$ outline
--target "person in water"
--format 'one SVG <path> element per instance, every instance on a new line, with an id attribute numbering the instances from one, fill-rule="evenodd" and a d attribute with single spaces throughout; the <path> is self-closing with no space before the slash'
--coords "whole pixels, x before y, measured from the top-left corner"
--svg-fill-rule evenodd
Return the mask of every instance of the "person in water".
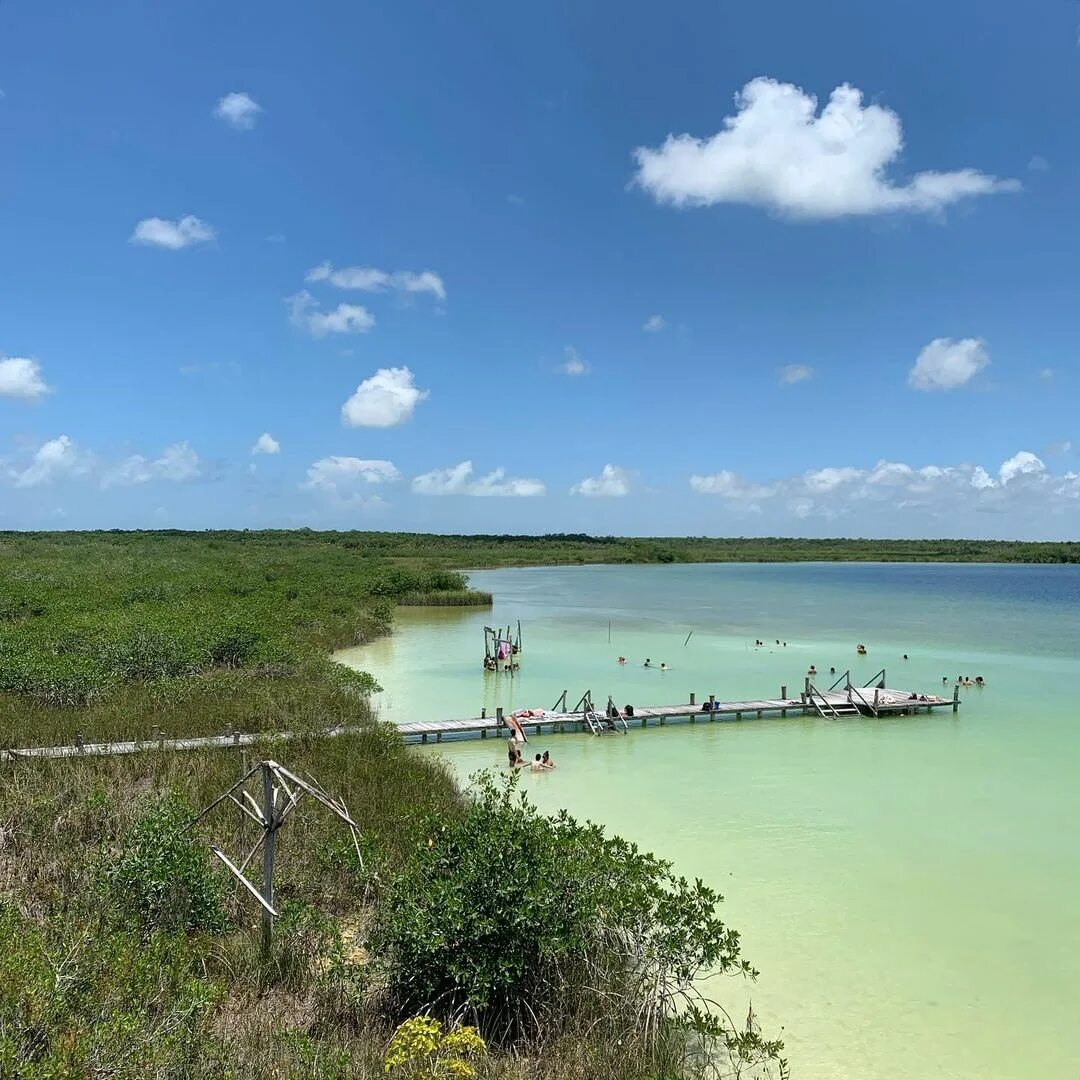
<path id="1" fill-rule="evenodd" d="M 542 754 L 537 753 L 530 765 L 531 772 L 539 772 L 544 770 L 544 766 L 542 760 Z"/>
<path id="2" fill-rule="evenodd" d="M 509 766 L 513 769 L 518 753 L 518 744 L 516 739 L 512 736 L 507 741 L 507 747 Z"/>
<path id="3" fill-rule="evenodd" d="M 553 760 L 552 760 L 548 751 L 544 751 L 542 758 L 543 766 L 547 769 L 553 769 L 557 767 Z"/>
<path id="4" fill-rule="evenodd" d="M 626 662 L 626 658 L 623 656 L 619 656 L 617 661 L 620 665 L 624 665 Z"/>
<path id="5" fill-rule="evenodd" d="M 651 659 L 647 657 L 643 666 L 648 669 L 651 665 Z"/>
<path id="6" fill-rule="evenodd" d="M 660 665 L 660 670 L 663 672 L 668 670 L 667 667 L 666 663 L 662 662 Z"/>
<path id="7" fill-rule="evenodd" d="M 980 675 L 975 677 L 975 685 L 981 687 L 985 685 L 984 678 Z"/>

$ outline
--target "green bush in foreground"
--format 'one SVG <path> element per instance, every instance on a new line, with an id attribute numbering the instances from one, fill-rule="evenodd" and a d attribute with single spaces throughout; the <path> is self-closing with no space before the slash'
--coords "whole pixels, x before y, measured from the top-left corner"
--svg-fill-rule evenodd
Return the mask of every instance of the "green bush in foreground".
<path id="1" fill-rule="evenodd" d="M 727 1048 L 740 1065 L 763 1064 L 778 1057 L 782 1044 L 764 1041 L 752 1031 L 736 1032 L 718 1014 L 709 1014 L 699 985 L 706 976 L 732 974 L 753 978 L 757 973 L 740 957 L 739 938 L 715 913 L 722 896 L 699 882 L 674 876 L 669 864 L 592 824 L 580 824 L 564 812 L 552 818 L 539 814 L 511 782 L 500 787 L 482 774 L 467 812 L 452 822 L 432 816 L 414 860 L 385 890 L 374 916 L 372 942 L 387 988 L 387 1005 L 395 1018 L 417 1014 L 474 1023 L 489 1042 L 542 1044 L 558 1037 L 568 1017 L 616 1015 L 626 1041 L 648 1057 L 678 1028 Z"/>
<path id="2" fill-rule="evenodd" d="M 219 931 L 227 927 L 223 880 L 212 868 L 207 847 L 185 828 L 194 816 L 191 807 L 175 795 L 153 801 L 124 839 L 120 851 L 114 856 L 103 855 L 102 882 L 106 898 L 128 923 L 133 922 L 144 931 L 158 930 Z"/>

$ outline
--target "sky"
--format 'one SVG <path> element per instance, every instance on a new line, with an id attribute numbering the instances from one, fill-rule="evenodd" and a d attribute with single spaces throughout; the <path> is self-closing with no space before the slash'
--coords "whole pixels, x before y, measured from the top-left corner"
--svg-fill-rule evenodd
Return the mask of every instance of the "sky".
<path id="1" fill-rule="evenodd" d="M 667 535 L 1072 538 L 1080 534 L 1080 139 L 1080 3 L 759 3 L 430 3 L 120 0 L 105 4 L 8 0 L 0 6 L 0 529 L 285 527 Z"/>

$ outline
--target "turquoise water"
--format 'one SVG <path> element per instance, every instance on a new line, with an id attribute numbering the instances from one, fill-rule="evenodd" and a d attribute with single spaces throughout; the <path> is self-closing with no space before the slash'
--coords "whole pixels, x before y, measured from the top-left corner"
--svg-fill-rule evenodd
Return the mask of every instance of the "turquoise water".
<path id="1" fill-rule="evenodd" d="M 530 741 L 558 759 L 557 772 L 523 778 L 538 805 L 594 819 L 674 860 L 679 870 L 705 879 L 725 893 L 725 918 L 742 932 L 745 955 L 762 971 L 756 985 L 726 982 L 715 989 L 731 1010 L 752 1002 L 766 1031 L 782 1030 L 796 1077 L 811 1080 L 1080 1077 L 1080 567 L 787 564 L 700 566 L 537 568 L 475 573 L 472 584 L 495 593 L 495 610 L 403 610 L 395 636 L 342 656 L 377 675 L 384 718 L 397 721 L 475 715 L 481 707 L 550 707 L 564 688 L 572 704 L 586 688 L 598 699 L 645 705 L 717 697 L 775 696 L 783 683 L 797 693 L 808 665 L 851 671 L 859 683 L 886 667 L 890 686 L 940 692 L 943 677 L 984 675 L 986 689 L 964 689 L 959 714 L 834 722 L 802 717 L 634 730 L 626 737 L 554 736 Z M 514 678 L 482 672 L 483 625 L 520 620 L 525 634 L 521 670 Z M 445 756 L 462 776 L 503 762 L 501 742 L 472 740 L 420 749 Z M 672 667 L 667 673 L 640 667 L 645 656 Z M 869 645 L 868 657 L 855 657 L 859 640 Z"/>

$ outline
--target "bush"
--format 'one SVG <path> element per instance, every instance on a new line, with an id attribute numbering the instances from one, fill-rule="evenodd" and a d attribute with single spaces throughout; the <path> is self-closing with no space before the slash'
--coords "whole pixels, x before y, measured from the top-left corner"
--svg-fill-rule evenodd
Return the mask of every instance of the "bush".
<path id="1" fill-rule="evenodd" d="M 730 1031 L 707 1011 L 697 981 L 710 974 L 757 975 L 739 955 L 738 934 L 724 926 L 714 910 L 723 897 L 700 883 L 673 876 L 669 864 L 590 824 L 580 824 L 564 813 L 552 818 L 539 815 L 511 781 L 501 787 L 482 775 L 469 810 L 457 822 L 431 817 L 414 861 L 387 887 L 375 911 L 372 950 L 380 959 L 388 992 L 387 1005 L 396 1018 L 425 1012 L 444 1020 L 468 1016 L 488 1040 L 547 1039 L 557 1034 L 561 1024 L 588 1015 L 619 1015 L 628 1039 L 647 1051 L 670 1034 L 677 1018 L 695 1005 L 698 1034 L 717 1040 Z M 770 1054 L 779 1046 L 759 1041 L 745 1051 Z"/>
<path id="2" fill-rule="evenodd" d="M 0 1076 L 39 1080 L 81 1076 L 132 1078 L 195 1075 L 196 1065 L 210 1050 L 206 1018 L 222 994 L 219 987 L 200 976 L 201 960 L 183 938 L 159 933 L 146 938 L 126 931 L 66 928 L 43 930 L 20 917 L 13 906 L 0 905 Z"/>
<path id="3" fill-rule="evenodd" d="M 133 920 L 142 931 L 161 929 L 214 932 L 227 928 L 224 881 L 211 867 L 208 849 L 185 829 L 194 815 L 189 805 L 176 795 L 153 800 L 147 811 L 126 834 L 116 855 L 103 858 L 100 876 L 105 897 L 114 907 L 119 917 Z"/>

